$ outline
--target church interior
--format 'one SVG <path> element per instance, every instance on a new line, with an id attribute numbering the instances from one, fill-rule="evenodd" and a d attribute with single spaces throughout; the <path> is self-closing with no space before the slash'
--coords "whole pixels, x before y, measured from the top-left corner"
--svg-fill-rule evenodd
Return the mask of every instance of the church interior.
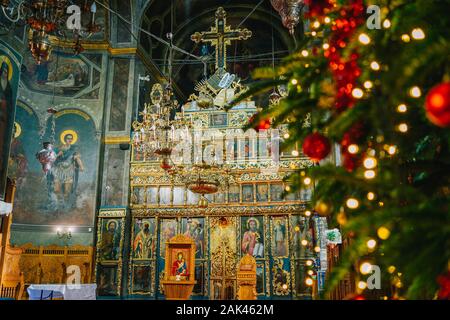
<path id="1" fill-rule="evenodd" d="M 32 1 L 0 0 L 0 300 L 102 299 L 107 300 L 321 300 L 404 299 L 411 292 L 406 289 L 423 285 L 423 292 L 432 292 L 431 298 L 449 295 L 448 221 L 449 173 L 444 169 L 448 163 L 449 59 L 437 59 L 426 69 L 425 49 L 403 49 L 417 51 L 416 68 L 407 77 L 411 82 L 415 72 L 424 74 L 403 100 L 388 100 L 406 80 L 391 80 L 393 72 L 404 72 L 400 67 L 386 66 L 394 58 L 381 49 L 382 34 L 406 27 L 397 21 L 390 1 L 380 1 L 383 16 L 381 30 L 367 28 L 370 11 L 365 11 L 369 1 L 299 0 L 46 0 Z M 434 213 L 427 213 L 430 222 L 416 230 L 425 236 L 431 228 L 436 233 L 426 239 L 445 252 L 438 257 L 421 246 L 425 258 L 435 257 L 434 269 L 420 276 L 406 264 L 416 245 L 406 227 L 420 225 L 416 219 L 429 201 L 414 194 L 421 190 L 430 196 Z M 390 113 L 370 108 L 374 104 L 399 104 L 395 117 L 403 116 L 408 108 L 418 122 L 388 120 Z M 436 146 L 431 157 L 407 154 L 421 130 L 430 130 L 422 150 Z M 397 175 L 408 158 L 440 162 L 428 176 L 425 165 Z M 437 41 L 441 28 L 423 27 L 437 53 L 449 48 L 449 39 Z M 427 100 L 427 118 L 418 101 L 438 82 L 437 98 Z M 382 260 L 393 252 L 405 255 L 404 264 Z M 412 46 L 421 39 L 423 29 L 415 29 L 407 42 Z M 439 176 L 443 183 L 429 188 L 426 179 Z M 433 102 L 443 107 L 428 117 Z M 377 269 L 382 269 L 382 286 L 376 278 Z M 409 127 L 420 129 L 404 138 Z M 404 217 L 401 208 L 409 208 L 410 216 Z M 386 115 L 385 123 L 378 120 L 381 113 Z M 390 188 L 410 188 L 388 193 Z"/>

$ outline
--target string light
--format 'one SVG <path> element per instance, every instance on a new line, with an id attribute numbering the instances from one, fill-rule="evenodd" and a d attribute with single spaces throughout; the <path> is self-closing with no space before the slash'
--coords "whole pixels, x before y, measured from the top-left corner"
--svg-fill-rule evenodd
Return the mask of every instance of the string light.
<path id="1" fill-rule="evenodd" d="M 312 212 L 311 214 L 311 211 L 307 210 L 306 212 L 305 210 L 305 216 L 307 217 L 311 216 Z"/>
<path id="2" fill-rule="evenodd" d="M 370 201 L 374 200 L 375 198 L 375 194 L 373 192 L 369 192 L 367 195 L 367 199 Z"/>
<path id="3" fill-rule="evenodd" d="M 314 249 L 314 250 L 316 253 L 320 253 L 321 250 L 319 246 L 316 246 Z"/>
<path id="4" fill-rule="evenodd" d="M 411 41 L 409 40 L 411 40 L 409 35 L 407 34 L 403 34 L 401 37 L 402 41 L 406 42 L 407 43 Z"/>
<path id="5" fill-rule="evenodd" d="M 290 186 L 286 186 L 285 189 L 286 192 L 290 192 L 291 191 L 291 187 Z"/>
<path id="6" fill-rule="evenodd" d="M 312 270 L 308 270 L 307 274 L 311 276 L 315 275 L 314 274 L 314 271 Z"/>
<path id="7" fill-rule="evenodd" d="M 383 22 L 383 26 L 386 30 L 387 29 L 391 27 L 391 23 L 389 19 L 385 19 Z"/>
<path id="8" fill-rule="evenodd" d="M 367 179 L 371 179 L 375 178 L 376 174 L 377 173 L 373 170 L 366 170 L 364 173 L 364 177 Z"/>
<path id="9" fill-rule="evenodd" d="M 317 32 L 316 31 L 312 31 L 311 34 L 312 36 L 316 36 L 317 34 Z"/>
<path id="10" fill-rule="evenodd" d="M 357 199 L 353 198 L 349 198 L 346 202 L 347 207 L 351 209 L 355 209 L 359 207 L 359 201 Z"/>
<path id="11" fill-rule="evenodd" d="M 352 90 L 352 95 L 354 98 L 361 99 L 363 97 L 364 93 L 360 88 L 356 88 Z"/>
<path id="12" fill-rule="evenodd" d="M 297 85 L 298 84 L 298 80 L 294 78 L 294 79 L 291 80 L 291 84 L 293 85 Z"/>
<path id="13" fill-rule="evenodd" d="M 302 56 L 307 57 L 309 54 L 307 50 L 302 50 L 301 52 Z"/>
<path id="14" fill-rule="evenodd" d="M 308 286 L 312 286 L 314 282 L 313 281 L 309 276 L 305 281 L 305 284 Z"/>
<path id="15" fill-rule="evenodd" d="M 373 87 L 373 83 L 370 81 L 365 81 L 364 83 L 364 87 L 367 89 L 371 89 Z"/>
<path id="16" fill-rule="evenodd" d="M 383 240 L 387 240 L 390 236 L 390 230 L 387 228 L 383 226 L 377 230 L 377 234 L 379 238 Z"/>
<path id="17" fill-rule="evenodd" d="M 324 43 L 322 47 L 323 47 L 324 50 L 328 50 L 330 46 L 329 45 L 328 43 Z"/>
<path id="18" fill-rule="evenodd" d="M 348 149 L 347 149 L 350 154 L 355 154 L 359 152 L 359 148 L 358 145 L 354 144 L 352 144 L 348 146 Z"/>
<path id="19" fill-rule="evenodd" d="M 368 262 L 365 262 L 360 265 L 360 273 L 364 275 L 368 274 L 370 273 L 372 269 L 372 265 Z"/>
<path id="20" fill-rule="evenodd" d="M 368 157 L 364 159 L 363 164 L 366 169 L 372 169 L 376 167 L 377 165 L 377 160 L 375 158 L 371 157 Z"/>
<path id="21" fill-rule="evenodd" d="M 422 93 L 419 87 L 415 86 L 411 88 L 409 92 L 410 96 L 414 98 L 418 98 L 421 97 Z"/>
<path id="22" fill-rule="evenodd" d="M 370 65 L 371 69 L 375 71 L 379 71 L 380 70 L 380 66 L 378 62 L 376 61 L 372 61 Z"/>
<path id="23" fill-rule="evenodd" d="M 314 27 L 312 28 L 318 29 L 320 26 L 320 22 L 319 21 L 315 21 L 312 26 Z"/>
<path id="24" fill-rule="evenodd" d="M 372 250 L 373 249 L 375 248 L 377 244 L 376 240 L 372 239 L 368 240 L 366 244 L 368 248 Z"/>
<path id="25" fill-rule="evenodd" d="M 402 123 L 398 125 L 398 130 L 402 133 L 406 133 L 408 130 L 408 125 L 406 123 Z"/>
<path id="26" fill-rule="evenodd" d="M 388 148 L 388 152 L 390 155 L 394 155 L 397 151 L 397 147 L 395 146 L 389 146 Z"/>
<path id="27" fill-rule="evenodd" d="M 285 139 L 289 139 L 290 138 L 290 134 L 289 133 L 285 133 L 284 136 Z"/>
<path id="28" fill-rule="evenodd" d="M 306 185 L 310 185 L 312 181 L 311 178 L 307 177 L 305 179 L 304 177 L 303 183 Z"/>
<path id="29" fill-rule="evenodd" d="M 368 45 L 371 41 L 370 37 L 366 34 L 365 33 L 361 33 L 358 38 L 359 42 L 363 44 L 364 45 Z"/>
<path id="30" fill-rule="evenodd" d="M 313 265 L 313 261 L 311 260 L 307 260 L 306 263 L 307 266 L 312 266 Z"/>
<path id="31" fill-rule="evenodd" d="M 327 24 L 331 22 L 331 19 L 329 17 L 325 17 L 324 22 Z"/>
<path id="32" fill-rule="evenodd" d="M 359 281 L 358 286 L 358 288 L 362 290 L 366 289 L 367 285 L 366 282 L 362 281 Z"/>
<path id="33" fill-rule="evenodd" d="M 291 152 L 292 156 L 297 157 L 299 156 L 299 152 L 296 150 L 294 150 Z"/>
<path id="34" fill-rule="evenodd" d="M 417 40 L 421 40 L 425 39 L 425 35 L 424 31 L 420 28 L 417 28 L 413 29 L 411 34 L 413 39 Z"/>
<path id="35" fill-rule="evenodd" d="M 396 267 L 392 265 L 388 267 L 388 272 L 391 274 L 395 272 L 396 268 Z"/>
<path id="36" fill-rule="evenodd" d="M 302 246 L 307 246 L 308 245 L 308 241 L 306 240 L 302 240 L 301 242 Z"/>
<path id="37" fill-rule="evenodd" d="M 397 108 L 397 110 L 399 113 L 403 113 L 407 112 L 407 106 L 404 104 L 400 104 Z"/>

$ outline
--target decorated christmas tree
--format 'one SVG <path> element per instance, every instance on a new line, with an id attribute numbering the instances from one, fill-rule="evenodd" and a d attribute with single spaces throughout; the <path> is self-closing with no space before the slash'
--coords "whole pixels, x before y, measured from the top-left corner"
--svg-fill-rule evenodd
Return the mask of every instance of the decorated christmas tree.
<path id="1" fill-rule="evenodd" d="M 389 291 L 390 298 L 403 297 L 414 299 L 449 299 L 450 217 L 450 155 L 449 151 L 450 135 L 450 28 L 446 14 L 450 7 L 449 0 L 388 0 L 368 1 L 308 0 L 304 17 L 309 25 L 299 49 L 276 67 L 257 70 L 253 76 L 259 81 L 239 99 L 272 91 L 280 85 L 288 86 L 288 94 L 277 104 L 272 104 L 254 117 L 249 127 L 269 119 L 272 127 L 288 123 L 289 129 L 284 148 L 300 142 L 303 153 L 318 164 L 305 171 L 301 171 L 289 177 L 295 192 L 304 187 L 305 176 L 314 180 L 315 190 L 310 209 L 321 215 L 328 216 L 332 225 L 339 226 L 344 236 L 352 241 L 329 278 L 328 291 L 332 289 L 353 267 L 358 273 L 362 295 L 368 295 L 364 282 L 371 273 L 371 266 L 376 265 L 380 267 L 383 283 L 395 289 Z M 324 160 L 334 148 L 338 157 L 337 165 Z M 302 125 L 307 117 L 311 124 L 306 127 Z"/>

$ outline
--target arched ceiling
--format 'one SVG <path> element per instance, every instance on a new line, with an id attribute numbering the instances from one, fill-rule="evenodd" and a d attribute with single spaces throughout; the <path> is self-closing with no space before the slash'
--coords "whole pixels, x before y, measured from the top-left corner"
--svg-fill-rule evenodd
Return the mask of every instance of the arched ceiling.
<path id="1" fill-rule="evenodd" d="M 259 66 L 272 65 L 272 32 L 273 36 L 276 60 L 286 55 L 295 48 L 296 41 L 282 25 L 281 20 L 276 11 L 271 8 L 270 0 L 264 0 L 254 12 L 248 16 L 260 1 L 254 0 L 173 0 L 173 25 L 174 45 L 179 47 L 198 56 L 205 55 L 209 57 L 208 63 L 209 71 L 213 71 L 215 63 L 213 47 L 195 44 L 189 37 L 196 32 L 209 31 L 215 22 L 215 13 L 218 7 L 223 7 L 227 13 L 227 24 L 235 28 L 239 25 L 252 31 L 252 37 L 245 41 L 233 41 L 231 46 L 227 47 L 228 56 L 227 63 L 228 71 L 238 74 L 246 82 L 251 82 L 250 71 Z M 174 55 L 173 79 L 184 96 L 179 98 L 186 99 L 193 92 L 195 83 L 203 78 L 203 63 L 176 51 Z M 167 1 L 150 0 L 146 8 L 141 21 L 141 27 L 164 39 L 171 28 L 171 7 Z M 153 63 L 166 73 L 168 50 L 167 46 L 152 39 L 147 34 L 140 32 L 140 45 Z M 302 25 L 298 25 L 295 37 L 299 38 L 303 35 Z"/>

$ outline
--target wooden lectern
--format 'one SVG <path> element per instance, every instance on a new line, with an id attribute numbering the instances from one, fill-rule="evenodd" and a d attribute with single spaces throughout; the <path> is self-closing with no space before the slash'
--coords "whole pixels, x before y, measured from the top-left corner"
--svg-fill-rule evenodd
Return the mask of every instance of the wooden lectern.
<path id="1" fill-rule="evenodd" d="M 195 256 L 196 248 L 194 240 L 189 237 L 179 234 L 166 242 L 165 263 L 165 272 L 164 279 L 161 283 L 167 300 L 188 300 L 196 283 L 195 278 Z"/>
<path id="2" fill-rule="evenodd" d="M 237 277 L 237 285 L 238 289 L 237 294 L 237 300 L 257 300 L 256 283 L 256 261 L 254 257 L 248 254 L 246 254 L 240 261 L 238 266 Z"/>

